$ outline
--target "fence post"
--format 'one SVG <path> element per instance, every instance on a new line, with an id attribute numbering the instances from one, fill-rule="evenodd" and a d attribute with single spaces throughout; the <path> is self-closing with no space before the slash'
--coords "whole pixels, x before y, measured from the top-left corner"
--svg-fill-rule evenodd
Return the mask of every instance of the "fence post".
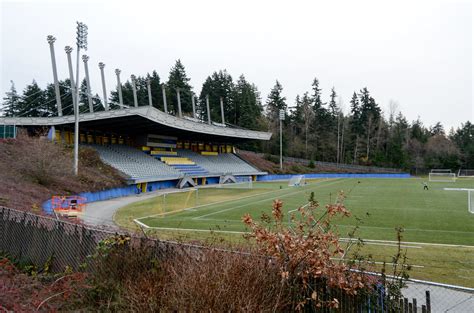
<path id="1" fill-rule="evenodd" d="M 426 290 L 426 307 L 427 313 L 431 313 L 431 306 L 430 295 L 430 291 L 428 290 Z"/>

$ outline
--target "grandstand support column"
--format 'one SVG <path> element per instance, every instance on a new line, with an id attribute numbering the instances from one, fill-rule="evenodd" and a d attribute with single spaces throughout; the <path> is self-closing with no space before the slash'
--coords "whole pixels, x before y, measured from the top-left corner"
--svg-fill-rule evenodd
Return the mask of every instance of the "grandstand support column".
<path id="1" fill-rule="evenodd" d="M 153 105 L 152 101 L 151 88 L 151 83 L 150 79 L 147 79 L 146 83 L 147 83 L 148 98 L 149 102 L 149 106 L 152 107 Z"/>
<path id="2" fill-rule="evenodd" d="M 58 112 L 58 116 L 62 116 L 62 105 L 61 101 L 59 85 L 58 81 L 57 68 L 56 64 L 54 47 L 54 43 L 56 40 L 55 36 L 49 35 L 46 37 L 50 47 L 50 50 L 52 65 L 54 84 L 55 89 L 56 103 Z"/>
<path id="3" fill-rule="evenodd" d="M 180 118 L 182 118 L 181 100 L 180 95 L 180 89 L 178 88 L 175 90 L 177 91 L 177 95 L 178 109 L 178 113 Z"/>
<path id="4" fill-rule="evenodd" d="M 123 102 L 122 87 L 120 79 L 120 75 L 121 71 L 120 69 L 115 69 L 115 73 L 117 78 L 117 90 L 119 98 L 119 102 L 120 108 L 123 108 Z"/>
<path id="5" fill-rule="evenodd" d="M 196 118 L 196 114 L 195 101 L 195 96 L 193 92 L 191 92 L 192 102 L 193 118 Z"/>
<path id="6" fill-rule="evenodd" d="M 209 95 L 206 95 L 206 105 L 207 111 L 208 123 L 210 126 L 212 122 L 211 121 L 210 107 L 209 102 Z"/>
<path id="7" fill-rule="evenodd" d="M 82 57 L 83 63 L 84 61 L 85 75 L 87 91 L 87 95 L 89 108 L 89 112 L 92 113 L 93 111 L 93 105 L 91 93 L 90 80 L 89 75 L 88 62 L 89 58 L 87 55 L 83 55 Z"/>
<path id="8" fill-rule="evenodd" d="M 69 46 L 65 46 L 65 51 L 67 55 L 68 64 L 70 80 L 71 91 L 73 108 L 74 112 L 76 111 L 76 96 L 74 78 L 73 69 L 72 64 L 71 53 L 73 49 Z"/>
<path id="9" fill-rule="evenodd" d="M 166 89 L 165 84 L 162 84 L 162 92 L 163 98 L 164 108 L 164 112 L 167 113 L 168 113 L 167 104 L 166 93 Z"/>
<path id="10" fill-rule="evenodd" d="M 220 97 L 220 102 L 221 112 L 222 124 L 226 125 L 225 124 L 224 109 L 223 98 L 224 97 Z"/>
<path id="11" fill-rule="evenodd" d="M 105 111 L 108 111 L 109 109 L 107 99 L 107 94 L 105 80 L 104 69 L 105 65 L 102 61 L 101 63 L 100 61 L 99 66 L 101 73 L 101 79 L 102 83 L 103 95 L 104 107 Z"/>
<path id="12" fill-rule="evenodd" d="M 137 91 L 136 88 L 136 76 L 132 74 L 131 76 L 132 90 L 134 101 L 134 106 L 137 107 L 138 107 Z"/>

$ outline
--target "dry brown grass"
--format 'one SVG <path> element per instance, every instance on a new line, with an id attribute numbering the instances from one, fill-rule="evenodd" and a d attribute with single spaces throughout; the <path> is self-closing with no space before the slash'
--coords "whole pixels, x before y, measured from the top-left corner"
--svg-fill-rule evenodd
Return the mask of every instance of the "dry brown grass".
<path id="1" fill-rule="evenodd" d="M 55 195 L 71 195 L 87 191 L 94 191 L 121 186 L 125 183 L 118 172 L 109 166 L 102 163 L 96 152 L 89 148 L 80 148 L 79 176 L 73 175 L 73 160 L 71 147 L 53 143 L 48 140 L 36 137 L 30 137 L 24 134 L 19 134 L 18 139 L 0 140 L 0 205 L 17 209 L 40 212 L 42 203 Z"/>

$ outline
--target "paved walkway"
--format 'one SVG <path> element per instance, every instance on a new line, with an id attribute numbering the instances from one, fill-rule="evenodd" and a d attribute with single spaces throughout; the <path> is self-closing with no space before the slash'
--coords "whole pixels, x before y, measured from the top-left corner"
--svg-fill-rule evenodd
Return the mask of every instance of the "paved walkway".
<path id="1" fill-rule="evenodd" d="M 411 300 L 415 297 L 417 300 L 418 312 L 421 312 L 421 305 L 425 303 L 426 291 L 430 291 L 431 305 L 431 312 L 449 312 L 470 313 L 474 313 L 474 290 L 467 288 L 463 291 L 441 286 L 435 286 L 417 282 L 407 282 L 407 288 L 402 290 L 403 295 Z"/>
<path id="2" fill-rule="evenodd" d="M 105 225 L 106 226 L 116 226 L 113 220 L 114 215 L 117 210 L 122 207 L 135 202 L 140 201 L 154 197 L 165 193 L 176 192 L 181 191 L 178 189 L 167 189 L 165 190 L 161 190 L 123 197 L 102 201 L 92 202 L 87 204 L 85 209 L 82 214 L 81 219 L 87 224 L 95 226 Z"/>

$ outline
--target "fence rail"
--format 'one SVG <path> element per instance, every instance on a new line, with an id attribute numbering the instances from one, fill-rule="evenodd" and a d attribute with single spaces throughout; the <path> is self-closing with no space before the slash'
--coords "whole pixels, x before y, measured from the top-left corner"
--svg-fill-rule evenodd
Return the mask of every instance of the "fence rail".
<path id="1" fill-rule="evenodd" d="M 29 262 L 41 266 L 47 263 L 53 272 L 63 272 L 67 267 L 77 269 L 88 260 L 88 256 L 93 255 L 99 242 L 111 236 L 125 233 L 94 228 L 82 225 L 12 209 L 0 207 L 0 252 L 5 253 L 16 259 Z M 342 307 L 351 308 L 350 312 L 364 312 L 368 309 L 372 312 L 471 312 L 474 307 L 474 289 L 414 280 L 408 280 L 406 288 L 402 290 L 404 298 L 394 306 L 387 306 L 386 294 L 379 290 L 373 294 L 354 298 L 346 297 L 339 292 Z M 183 253 L 199 260 L 206 248 L 202 246 L 150 239 L 142 236 L 130 236 L 135 243 L 144 243 L 153 247 L 155 256 L 159 258 Z M 329 290 L 324 286 L 314 286 L 323 290 Z M 330 290 L 329 295 L 338 293 Z"/>

